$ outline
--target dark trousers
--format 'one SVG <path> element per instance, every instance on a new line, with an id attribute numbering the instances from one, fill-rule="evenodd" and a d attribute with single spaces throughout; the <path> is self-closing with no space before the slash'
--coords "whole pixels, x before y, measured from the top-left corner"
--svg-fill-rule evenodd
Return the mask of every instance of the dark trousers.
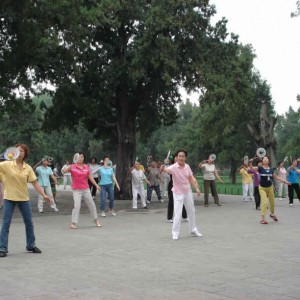
<path id="1" fill-rule="evenodd" d="M 160 186 L 158 185 L 150 185 L 152 186 L 147 186 L 147 201 L 150 201 L 151 203 L 151 198 L 153 189 L 154 189 L 157 195 L 159 201 L 160 200 L 162 199 L 160 190 Z"/>
<path id="2" fill-rule="evenodd" d="M 204 194 L 205 204 L 208 204 L 209 192 L 209 188 L 211 188 L 212 194 L 214 198 L 214 201 L 217 205 L 219 203 L 219 199 L 216 186 L 215 180 L 204 180 Z"/>
<path id="3" fill-rule="evenodd" d="M 259 191 L 259 187 L 258 186 L 254 186 L 254 195 L 256 207 L 257 210 L 260 206 L 261 200 Z"/>
<path id="4" fill-rule="evenodd" d="M 168 220 L 172 220 L 173 219 L 174 205 L 173 193 L 171 189 L 172 189 L 173 185 L 169 183 L 168 188 L 168 199 L 169 199 L 168 203 L 167 218 Z M 187 217 L 187 213 L 184 205 L 183 204 L 182 217 L 184 219 L 188 218 Z"/>
<path id="5" fill-rule="evenodd" d="M 89 188 L 91 191 L 92 196 L 94 197 L 96 196 L 96 192 L 97 190 L 95 186 L 94 186 L 90 180 L 88 180 Z M 98 185 L 99 180 L 98 178 L 94 178 L 94 179 Z"/>
<path id="6" fill-rule="evenodd" d="M 296 193 L 299 200 L 300 202 L 300 191 L 299 184 L 297 183 L 293 183 L 290 185 L 288 185 L 288 189 L 289 203 L 293 203 L 294 193 L 294 189 Z"/>

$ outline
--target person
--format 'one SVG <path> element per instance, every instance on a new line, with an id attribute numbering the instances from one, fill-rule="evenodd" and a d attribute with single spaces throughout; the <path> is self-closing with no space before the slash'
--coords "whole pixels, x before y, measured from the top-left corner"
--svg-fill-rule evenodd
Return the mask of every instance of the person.
<path id="1" fill-rule="evenodd" d="M 157 167 L 157 165 L 156 161 L 152 161 L 150 166 L 147 168 L 146 173 L 148 181 L 152 184 L 151 185 L 147 187 L 147 204 L 150 204 L 153 190 L 156 192 L 158 199 L 159 202 L 164 202 L 162 199 L 160 189 L 160 171 Z"/>
<path id="2" fill-rule="evenodd" d="M 161 194 L 163 197 L 167 197 L 168 195 L 168 187 L 170 180 L 170 175 L 168 173 L 164 172 L 162 172 L 162 179 L 161 190 Z M 167 159 L 164 159 L 164 166 L 167 167 L 168 167 L 170 162 L 169 163 L 169 159 L 165 158 Z"/>
<path id="3" fill-rule="evenodd" d="M 0 172 L 0 209 L 2 209 L 3 205 L 4 188 L 4 177 Z"/>
<path id="4" fill-rule="evenodd" d="M 215 204 L 219 205 L 217 206 L 222 206 L 222 204 L 220 204 L 219 198 L 216 185 L 215 178 L 217 178 L 222 184 L 223 182 L 218 173 L 211 157 L 209 156 L 207 159 L 199 163 L 198 167 L 203 170 L 204 176 L 203 174 L 204 184 L 204 197 L 205 201 L 204 206 L 207 207 L 209 206 L 209 201 L 208 203 L 209 197 L 209 188 L 211 189 L 212 195 L 214 199 Z"/>
<path id="5" fill-rule="evenodd" d="M 67 185 L 69 182 L 72 187 L 72 179 L 71 174 L 70 172 L 66 172 L 63 170 L 68 169 L 69 169 L 70 164 L 69 161 L 66 161 L 64 166 L 63 166 L 61 171 L 63 175 L 63 185 L 65 190 Z"/>
<path id="6" fill-rule="evenodd" d="M 100 181 L 99 183 L 101 188 L 100 195 L 100 205 L 101 215 L 102 217 L 106 217 L 106 212 L 105 214 L 106 206 L 106 194 L 108 194 L 109 202 L 109 212 L 110 212 L 112 216 L 116 216 L 116 214 L 114 210 L 114 194 L 113 183 L 115 183 L 120 192 L 120 188 L 114 174 L 112 166 L 112 163 L 107 155 L 103 159 L 103 166 L 99 168 Z"/>
<path id="7" fill-rule="evenodd" d="M 132 185 L 133 205 L 133 209 L 137 209 L 137 197 L 139 193 L 141 200 L 142 204 L 142 208 L 147 209 L 147 207 L 145 199 L 144 182 L 146 182 L 149 186 L 150 184 L 150 183 L 147 179 L 144 173 L 140 168 L 140 162 L 136 161 L 131 171 L 132 177 Z"/>
<path id="8" fill-rule="evenodd" d="M 261 199 L 260 195 L 259 190 L 260 177 L 258 171 L 254 170 L 249 168 L 248 171 L 249 174 L 253 174 L 254 188 L 254 196 L 255 200 L 256 210 L 259 210 L 260 208 Z M 262 166 L 262 160 L 260 159 L 257 160 L 257 165 L 258 167 Z"/>
<path id="9" fill-rule="evenodd" d="M 269 200 L 270 214 L 270 218 L 277 222 L 279 221 L 275 214 L 275 210 L 274 191 L 272 178 L 273 179 L 280 181 L 287 184 L 291 184 L 281 178 L 280 178 L 274 173 L 274 169 L 270 167 L 270 161 L 268 156 L 264 156 L 262 160 L 262 166 L 253 167 L 253 159 L 249 160 L 249 165 L 250 169 L 257 170 L 260 175 L 260 181 L 259 190 L 261 198 L 261 219 L 260 223 L 263 224 L 268 224 L 268 223 L 265 217 L 267 211 L 268 205 L 268 198 Z"/>
<path id="10" fill-rule="evenodd" d="M 170 180 L 168 184 L 168 196 L 169 202 L 168 200 L 167 217 L 167 222 L 172 223 L 173 223 L 174 204 L 173 191 L 172 193 L 173 184 L 172 175 L 170 175 Z M 184 221 L 188 221 L 187 217 L 187 213 L 184 205 L 183 204 L 182 214 L 182 218 Z M 169 158 L 172 165 L 173 164 L 176 162 L 177 162 L 177 156 L 176 158 L 175 156 L 173 160 L 173 156 Z M 170 166 L 169 165 L 169 162 L 168 164 L 166 167 Z M 164 173 L 166 173 L 165 171 Z"/>
<path id="11" fill-rule="evenodd" d="M 277 181 L 277 183 L 278 197 L 283 198 L 283 192 L 286 198 L 287 196 L 288 198 L 288 186 L 285 184 L 279 181 Z M 287 171 L 284 166 L 284 162 L 279 162 L 277 168 L 277 176 L 281 178 L 286 181 L 287 179 Z"/>
<path id="12" fill-rule="evenodd" d="M 170 166 L 171 167 L 164 168 L 164 172 L 166 172 L 172 175 L 173 183 L 173 187 L 172 189 L 174 201 L 174 218 L 172 228 L 172 234 L 173 240 L 177 240 L 179 236 L 180 232 L 181 220 L 183 204 L 185 205 L 189 222 L 188 222 L 190 233 L 194 236 L 199 237 L 203 236 L 197 229 L 195 221 L 195 210 L 193 196 L 191 186 L 192 185 L 196 191 L 198 197 L 201 195 L 200 190 L 197 182 L 193 175 L 192 170 L 186 162 L 187 156 L 187 152 L 184 150 L 179 150 L 175 153 L 175 157 L 177 157 L 177 162 Z"/>
<path id="13" fill-rule="evenodd" d="M 89 168 L 84 162 L 85 157 L 83 153 L 79 152 L 78 158 L 78 162 L 68 166 L 62 170 L 63 174 L 70 173 L 72 177 L 72 189 L 73 193 L 74 207 L 72 211 L 72 220 L 70 225 L 70 229 L 78 229 L 79 216 L 81 207 L 82 198 L 85 202 L 93 219 L 93 221 L 97 227 L 102 227 L 98 219 L 96 207 L 91 194 L 88 183 L 88 179 L 93 183 L 97 190 L 100 190 L 100 188 L 95 181 L 92 176 Z"/>
<path id="14" fill-rule="evenodd" d="M 299 179 L 300 171 L 297 165 L 298 161 L 300 161 L 300 159 L 294 159 L 292 162 L 291 166 L 288 168 L 287 172 L 288 176 L 288 180 L 291 184 L 288 187 L 289 205 L 293 205 L 294 191 L 295 191 L 297 196 L 300 202 L 300 198 Z"/>
<path id="15" fill-rule="evenodd" d="M 0 162 L 0 172 L 4 175 L 5 184 L 2 223 L 0 235 L 0 257 L 6 257 L 8 252 L 8 241 L 9 231 L 15 207 L 17 206 L 21 213 L 25 225 L 26 233 L 26 250 L 33 253 L 41 253 L 42 251 L 36 246 L 34 228 L 32 220 L 31 204 L 30 203 L 27 183 L 31 183 L 37 192 L 43 197 L 45 201 L 50 202 L 50 197 L 46 195 L 44 191 L 37 182 L 37 178 L 33 170 L 25 161 L 29 153 L 29 147 L 25 144 L 18 144 L 14 146 L 19 150 L 19 155 L 16 160 Z"/>
<path id="16" fill-rule="evenodd" d="M 248 164 L 244 161 L 243 161 L 241 166 L 238 170 L 242 178 L 243 197 L 243 201 L 246 202 L 249 200 L 247 198 L 248 194 L 248 190 L 249 192 L 249 196 L 251 201 L 254 201 L 253 190 L 253 175 L 248 173 L 249 168 Z"/>
<path id="17" fill-rule="evenodd" d="M 50 164 L 50 167 L 52 170 L 55 180 L 53 180 L 53 178 L 51 176 L 49 177 L 50 181 L 51 190 L 55 204 L 59 203 L 58 202 L 56 198 L 57 191 L 56 186 L 57 184 L 58 186 L 57 179 L 58 177 L 55 175 L 58 173 L 55 173 L 55 168 L 53 164 Z"/>
<path id="18" fill-rule="evenodd" d="M 94 172 L 98 170 L 100 166 L 97 164 L 97 160 L 96 157 L 92 157 L 91 160 L 91 161 L 88 165 L 89 167 L 93 177 L 96 183 L 98 184 L 99 180 L 99 174 L 100 173 Z M 92 196 L 94 200 L 95 198 L 97 189 L 96 188 L 92 183 L 91 181 L 88 181 L 90 190 L 91 190 Z"/>
<path id="19" fill-rule="evenodd" d="M 51 187 L 51 185 L 49 177 L 54 181 L 55 185 L 59 185 L 58 184 L 51 168 L 48 166 L 49 162 L 47 158 L 43 158 L 40 166 L 40 162 L 36 164 L 33 168 L 36 172 L 38 176 L 38 181 L 39 185 L 44 189 L 45 194 L 49 196 L 51 200 L 50 202 L 50 206 L 55 212 L 59 211 L 56 206 L 52 192 Z M 39 195 L 38 199 L 38 203 L 37 205 L 39 213 L 43 213 L 43 199 L 41 195 Z"/>

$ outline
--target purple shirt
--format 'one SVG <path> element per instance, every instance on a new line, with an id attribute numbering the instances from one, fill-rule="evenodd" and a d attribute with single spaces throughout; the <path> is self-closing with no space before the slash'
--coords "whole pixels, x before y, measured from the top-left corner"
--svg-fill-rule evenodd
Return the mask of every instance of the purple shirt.
<path id="1" fill-rule="evenodd" d="M 253 174 L 254 176 L 254 185 L 255 187 L 259 186 L 260 180 L 260 178 L 259 173 L 254 170 L 249 169 L 248 172 L 249 174 Z"/>

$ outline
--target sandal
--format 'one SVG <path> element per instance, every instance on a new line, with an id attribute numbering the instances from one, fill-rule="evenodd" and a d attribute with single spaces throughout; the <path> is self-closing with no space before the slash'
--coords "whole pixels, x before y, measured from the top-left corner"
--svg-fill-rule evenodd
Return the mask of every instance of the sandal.
<path id="1" fill-rule="evenodd" d="M 94 222 L 96 225 L 96 227 L 101 227 L 101 225 L 98 219 L 97 218 Z"/>
<path id="2" fill-rule="evenodd" d="M 265 220 L 261 220 L 260 223 L 263 224 L 267 224 L 269 223 Z"/>
<path id="3" fill-rule="evenodd" d="M 71 223 L 70 225 L 70 229 L 77 229 L 78 228 L 75 224 Z"/>
<path id="4" fill-rule="evenodd" d="M 274 215 L 271 215 L 270 213 L 270 219 L 271 217 L 274 221 L 278 222 L 278 218 Z"/>

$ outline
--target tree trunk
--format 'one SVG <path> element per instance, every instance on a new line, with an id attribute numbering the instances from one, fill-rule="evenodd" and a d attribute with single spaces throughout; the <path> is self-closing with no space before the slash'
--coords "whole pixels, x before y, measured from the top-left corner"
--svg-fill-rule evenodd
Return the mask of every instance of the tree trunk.
<path id="1" fill-rule="evenodd" d="M 131 178 L 130 169 L 133 165 L 135 158 L 136 141 L 135 118 L 135 114 L 132 108 L 124 98 L 119 101 L 117 109 L 118 113 L 117 122 L 118 142 L 117 149 L 117 160 L 116 177 L 118 182 L 120 186 L 121 192 L 118 198 L 127 199 L 132 199 L 131 190 Z"/>
<path id="2" fill-rule="evenodd" d="M 237 163 L 235 159 L 231 159 L 231 166 L 230 173 L 231 183 L 234 184 L 236 183 L 237 175 Z"/>
<path id="3" fill-rule="evenodd" d="M 254 124 L 247 124 L 247 126 L 254 141 L 257 147 L 264 147 L 270 159 L 271 166 L 276 166 L 275 155 L 276 139 L 275 141 L 274 134 L 274 128 L 277 120 L 276 117 L 269 117 L 268 114 L 268 107 L 266 103 L 262 103 L 260 114 L 260 132 L 257 132 L 257 131 L 253 125 Z"/>

